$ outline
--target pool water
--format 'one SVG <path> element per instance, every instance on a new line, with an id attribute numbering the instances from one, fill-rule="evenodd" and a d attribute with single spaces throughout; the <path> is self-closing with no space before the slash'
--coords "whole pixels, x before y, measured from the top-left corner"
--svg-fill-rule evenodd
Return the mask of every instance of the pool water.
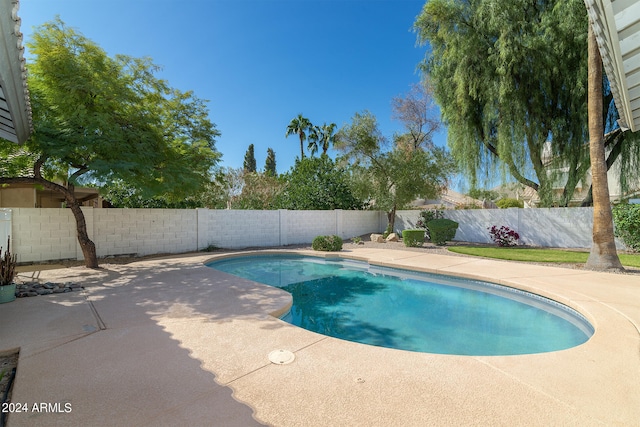
<path id="1" fill-rule="evenodd" d="M 557 302 L 529 293 L 485 282 L 440 275 L 377 267 L 361 262 L 345 260 L 330 260 L 292 255 L 261 255 L 233 257 L 212 262 L 208 266 L 227 273 L 288 291 L 293 295 L 293 304 L 289 312 L 281 318 L 287 322 L 324 335 L 371 345 L 421 352 L 466 355 L 510 355 L 540 353 L 566 349 L 585 343 L 593 333 L 593 328 L 579 313 Z"/>

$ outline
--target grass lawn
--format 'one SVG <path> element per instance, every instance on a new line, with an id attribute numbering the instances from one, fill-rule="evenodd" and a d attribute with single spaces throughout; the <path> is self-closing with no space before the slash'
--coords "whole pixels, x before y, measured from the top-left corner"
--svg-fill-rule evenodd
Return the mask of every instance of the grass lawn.
<path id="1" fill-rule="evenodd" d="M 448 248 L 448 250 L 457 253 L 507 260 L 535 262 L 564 263 L 586 263 L 589 253 L 557 249 L 543 249 L 529 248 L 507 247 L 480 247 L 457 246 Z M 636 267 L 640 267 L 640 254 L 619 254 L 620 261 L 625 266 Z"/>

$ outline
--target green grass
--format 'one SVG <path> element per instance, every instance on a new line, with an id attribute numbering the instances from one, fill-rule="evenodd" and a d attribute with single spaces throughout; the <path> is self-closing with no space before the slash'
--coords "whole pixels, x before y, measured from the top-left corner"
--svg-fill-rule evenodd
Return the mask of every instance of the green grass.
<path id="1" fill-rule="evenodd" d="M 452 252 L 476 256 L 506 260 L 532 262 L 565 263 L 586 263 L 589 253 L 568 250 L 554 249 L 541 249 L 529 248 L 507 247 L 480 247 L 456 246 L 448 248 Z M 625 266 L 636 267 L 640 267 L 640 254 L 619 254 L 620 261 Z"/>

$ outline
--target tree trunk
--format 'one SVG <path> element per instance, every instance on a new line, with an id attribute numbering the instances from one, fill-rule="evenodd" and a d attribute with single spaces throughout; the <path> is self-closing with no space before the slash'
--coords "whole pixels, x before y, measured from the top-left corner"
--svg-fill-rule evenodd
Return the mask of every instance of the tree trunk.
<path id="1" fill-rule="evenodd" d="M 388 229 L 390 229 L 390 233 L 394 232 L 395 223 L 396 211 L 396 205 L 394 204 L 392 208 L 388 213 L 387 211 L 388 223 Z"/>
<path id="2" fill-rule="evenodd" d="M 590 156 L 592 179 L 593 209 L 593 241 L 589 257 L 586 264 L 587 268 L 595 270 L 619 270 L 623 269 L 617 254 L 614 237 L 613 222 L 608 185 L 606 158 L 604 146 L 604 130 L 602 116 L 603 99 L 602 88 L 602 62 L 593 31 L 590 24 L 588 39 L 588 110 Z"/>

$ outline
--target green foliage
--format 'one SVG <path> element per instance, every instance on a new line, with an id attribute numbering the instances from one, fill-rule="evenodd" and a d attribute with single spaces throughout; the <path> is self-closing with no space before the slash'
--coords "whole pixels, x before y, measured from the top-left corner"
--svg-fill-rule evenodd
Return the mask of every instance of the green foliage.
<path id="1" fill-rule="evenodd" d="M 275 177 L 277 176 L 276 161 L 275 153 L 273 149 L 268 147 L 267 152 L 267 156 L 265 161 L 264 174 L 270 176 Z"/>
<path id="2" fill-rule="evenodd" d="M 444 218 L 442 219 L 437 219 L 430 221 L 427 225 L 430 231 L 430 238 L 432 242 L 438 245 L 444 245 L 448 241 L 452 240 L 455 236 L 458 227 L 458 223 L 454 221 L 449 219 Z"/>
<path id="3" fill-rule="evenodd" d="M 231 201 L 230 206 L 233 209 L 248 209 L 261 210 L 278 209 L 278 201 L 284 186 L 284 184 L 275 177 L 269 175 L 256 173 L 243 174 L 243 185 L 241 193 Z"/>
<path id="4" fill-rule="evenodd" d="M 10 252 L 10 238 L 7 239 L 7 244 L 5 248 L 0 248 L 0 286 L 6 286 L 12 284 L 14 280 L 16 273 L 17 259 L 17 255 Z"/>
<path id="5" fill-rule="evenodd" d="M 447 179 L 455 170 L 455 165 L 444 149 L 434 147 L 427 151 L 422 149 L 408 150 L 398 145 L 391 151 L 385 150 L 386 140 L 379 131 L 376 119 L 370 112 L 366 112 L 354 114 L 352 123 L 341 128 L 337 135 L 335 147 L 343 153 L 343 160 L 352 161 L 352 180 L 355 192 L 364 200 L 369 200 L 373 207 L 386 211 L 392 228 L 395 217 L 395 211 L 406 206 L 417 197 L 431 198 L 436 196 L 446 187 Z"/>
<path id="6" fill-rule="evenodd" d="M 621 238 L 626 246 L 636 251 L 640 251 L 640 204 L 634 204 L 622 203 L 613 207 L 612 211 L 615 227 L 615 235 Z"/>
<path id="7" fill-rule="evenodd" d="M 342 251 L 343 241 L 339 236 L 335 235 L 329 235 L 327 236 L 318 236 L 313 240 L 312 245 L 313 250 L 320 251 Z"/>
<path id="8" fill-rule="evenodd" d="M 433 83 L 435 96 L 448 127 L 448 142 L 454 156 L 474 186 L 477 178 L 499 166 L 504 175 L 507 171 L 520 182 L 538 191 L 543 207 L 552 204 L 552 185 L 559 175 L 550 172 L 567 166 L 566 185 L 562 203 L 569 201 L 577 183 L 589 168 L 588 151 L 584 148 L 588 130 L 586 109 L 587 77 L 587 14 L 582 0 L 549 0 L 534 2 L 518 0 L 481 0 L 472 2 L 459 0 L 430 0 L 425 5 L 415 24 L 419 40 L 430 45 L 423 67 Z M 549 153 L 556 162 L 548 163 Z M 547 141 L 551 152 L 544 152 Z M 610 106 L 610 98 L 604 105 Z"/>
<path id="9" fill-rule="evenodd" d="M 57 19 L 37 28 L 28 46 L 33 58 L 29 65 L 29 84 L 33 112 L 34 132 L 28 143 L 29 150 L 45 161 L 43 165 L 64 176 L 70 184 L 77 184 L 83 175 L 96 183 L 108 183 L 120 178 L 146 198 L 159 194 L 172 194 L 173 198 L 187 197 L 210 181 L 210 169 L 218 162 L 220 155 L 215 149 L 215 139 L 219 133 L 209 119 L 205 101 L 199 99 L 191 92 L 182 92 L 172 88 L 165 81 L 154 76 L 159 68 L 148 58 L 134 58 L 122 55 L 110 57 L 98 46 Z"/>
<path id="10" fill-rule="evenodd" d="M 386 228 L 383 234 L 383 238 L 385 239 L 393 232 L 393 228 L 392 224 L 389 223 Z"/>
<path id="11" fill-rule="evenodd" d="M 416 224 L 416 227 L 427 230 L 428 232 L 428 227 L 427 225 L 429 221 L 436 219 L 444 218 L 444 214 L 442 210 L 434 209 L 429 209 L 423 210 L 419 213 L 419 218 Z"/>
<path id="12" fill-rule="evenodd" d="M 256 171 L 256 161 L 254 153 L 254 144 L 250 144 L 245 154 L 243 165 L 244 171 L 247 173 L 255 173 Z"/>
<path id="13" fill-rule="evenodd" d="M 305 117 L 300 113 L 298 116 L 291 120 L 286 130 L 285 137 L 292 135 L 298 135 L 300 141 L 300 145 L 301 155 L 300 160 L 304 159 L 304 155 L 303 144 L 304 140 L 307 139 L 307 134 L 313 127 L 312 123 Z"/>
<path id="14" fill-rule="evenodd" d="M 362 238 L 360 236 L 356 236 L 351 238 L 352 243 L 358 245 L 362 242 Z"/>
<path id="15" fill-rule="evenodd" d="M 504 198 L 497 201 L 496 204 L 499 208 L 503 209 L 515 207 L 518 208 L 523 208 L 525 203 L 521 200 L 516 199 L 512 198 Z"/>
<path id="16" fill-rule="evenodd" d="M 416 227 L 424 229 L 428 238 L 430 238 L 430 232 L 428 226 L 428 224 L 431 220 L 444 218 L 444 214 L 442 210 L 434 209 L 427 209 L 429 210 L 424 210 L 420 212 L 418 220 L 416 224 Z"/>
<path id="17" fill-rule="evenodd" d="M 485 200 L 492 201 L 498 199 L 500 195 L 495 191 L 491 190 L 487 190 L 474 188 L 469 191 L 468 196 L 474 199 L 481 200 Z"/>
<path id="18" fill-rule="evenodd" d="M 410 247 L 421 247 L 424 241 L 425 237 L 425 230 L 421 229 L 411 230 L 412 229 L 407 229 L 402 231 L 402 236 L 405 246 Z"/>
<path id="19" fill-rule="evenodd" d="M 278 209 L 305 210 L 361 209 L 363 202 L 355 196 L 349 184 L 349 175 L 345 169 L 337 165 L 327 156 L 321 156 L 317 158 L 307 158 L 297 161 L 290 171 L 280 177 L 284 187 L 277 203 Z"/>

